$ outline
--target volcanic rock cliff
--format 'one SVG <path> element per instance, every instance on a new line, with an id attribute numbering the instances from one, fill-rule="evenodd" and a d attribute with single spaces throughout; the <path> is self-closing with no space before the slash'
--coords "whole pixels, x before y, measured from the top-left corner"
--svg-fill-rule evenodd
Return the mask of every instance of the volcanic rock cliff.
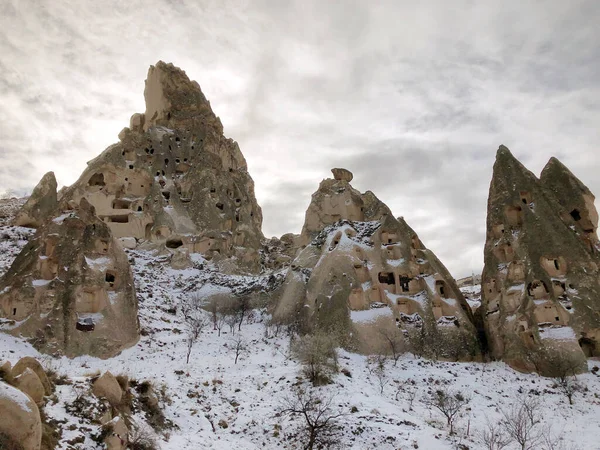
<path id="1" fill-rule="evenodd" d="M 388 339 L 401 339 L 417 353 L 450 359 L 477 359 L 480 355 L 479 346 L 470 308 L 456 285 L 455 281 L 434 254 L 425 247 L 416 234 L 401 218 L 394 218 L 389 208 L 370 191 L 362 194 L 350 185 L 351 173 L 334 168 L 334 178 L 323 180 L 315 193 L 308 209 L 301 237 L 307 244 L 293 261 L 286 278 L 283 295 L 275 312 L 275 319 L 284 321 L 298 320 L 305 329 L 320 329 L 339 333 L 349 346 L 368 353 L 385 349 Z"/>
<path id="2" fill-rule="evenodd" d="M 44 223 L 33 238 L 23 249 L 9 269 L 0 280 L 0 330 L 29 338 L 30 342 L 41 351 L 73 357 L 84 354 L 105 358 L 113 356 L 121 350 L 135 343 L 139 336 L 136 292 L 127 256 L 112 235 L 108 226 L 95 215 L 92 207 L 84 198 L 80 206 Z"/>
<path id="3" fill-rule="evenodd" d="M 491 356 L 500 359 L 521 370 L 534 370 L 553 376 L 557 370 L 586 371 L 586 357 L 599 355 L 596 344 L 600 336 L 600 289 L 595 230 L 598 216 L 593 203 L 593 197 L 587 188 L 556 159 L 552 159 L 544 169 L 541 181 L 518 161 L 505 146 L 498 149 L 488 200 L 487 233 L 484 255 L 485 265 L 482 277 L 482 305 L 479 313 L 485 328 Z"/>
<path id="4" fill-rule="evenodd" d="M 159 62 L 149 69 L 145 87 L 146 112 L 131 116 L 130 126 L 119 134 L 120 142 L 109 147 L 99 156 L 90 162 L 78 181 L 63 191 L 61 203 L 77 202 L 84 197 L 96 208 L 96 213 L 108 226 L 116 238 L 128 237 L 152 243 L 157 247 L 172 249 L 185 248 L 190 252 L 202 253 L 207 259 L 213 259 L 217 262 L 227 258 L 235 260 L 229 266 L 252 272 L 259 271 L 259 250 L 263 237 L 261 229 L 262 212 L 256 201 L 253 181 L 248 172 L 246 162 L 236 142 L 223 136 L 223 127 L 197 83 L 190 80 L 184 72 L 170 64 Z"/>

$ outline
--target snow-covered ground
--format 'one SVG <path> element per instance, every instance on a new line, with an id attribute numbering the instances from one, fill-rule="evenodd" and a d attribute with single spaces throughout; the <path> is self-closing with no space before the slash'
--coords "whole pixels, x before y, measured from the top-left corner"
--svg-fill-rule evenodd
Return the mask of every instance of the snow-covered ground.
<path id="1" fill-rule="evenodd" d="M 269 277 L 231 277 L 217 273 L 209 263 L 197 257 L 194 268 L 179 271 L 170 269 L 167 258 L 142 251 L 128 251 L 134 270 L 139 302 L 142 337 L 136 345 L 108 361 L 84 356 L 75 359 L 53 358 L 39 354 L 24 340 L 0 333 L 0 360 L 7 359 L 14 363 L 25 354 L 37 357 L 60 374 L 66 375 L 73 383 L 57 386 L 56 397 L 48 401 L 45 410 L 49 417 L 60 422 L 63 432 L 60 448 L 85 449 L 101 448 L 90 437 L 99 431 L 98 425 L 75 416 L 70 405 L 89 388 L 89 378 L 99 371 L 110 370 L 114 375 L 123 374 L 139 381 L 150 380 L 159 388 L 164 385 L 167 399 L 162 402 L 165 415 L 176 426 L 160 434 L 160 447 L 164 449 L 256 449 L 303 448 L 294 436 L 302 418 L 292 419 L 277 413 L 296 384 L 308 385 L 301 378 L 299 364 L 290 358 L 288 338 L 282 333 L 276 337 L 265 335 L 266 314 L 256 311 L 250 322 L 242 325 L 241 334 L 248 350 L 234 364 L 233 337 L 228 327 L 220 334 L 208 326 L 193 348 L 190 363 L 186 364 L 185 324 L 172 307 L 195 292 L 202 294 L 243 290 L 249 286 L 259 287 L 269 283 Z M 600 377 L 593 373 L 578 376 L 577 380 L 586 389 L 575 394 L 574 406 L 555 388 L 553 380 L 516 372 L 502 363 L 455 363 L 430 361 L 403 354 L 396 365 L 389 359 L 383 382 L 367 366 L 367 357 L 340 350 L 340 370 L 330 385 L 314 388 L 325 398 L 333 397 L 333 408 L 344 415 L 339 418 L 340 436 L 337 440 L 339 448 L 364 449 L 485 449 L 478 436 L 488 423 L 498 423 L 505 411 L 525 397 L 536 398 L 541 421 L 537 429 L 548 428 L 565 446 L 556 448 L 600 449 Z M 441 388 L 462 393 L 471 400 L 457 421 L 454 436 L 449 436 L 444 417 L 423 403 L 430 393 Z M 0 240 L 0 275 L 5 271 L 30 232 L 3 226 L 0 231 L 10 237 Z M 386 311 L 382 308 L 359 319 L 369 320 Z M 133 417 L 143 422 L 144 414 L 138 411 Z M 84 435 L 86 441 L 77 443 L 74 438 Z M 590 359 L 590 370 L 600 363 Z"/>

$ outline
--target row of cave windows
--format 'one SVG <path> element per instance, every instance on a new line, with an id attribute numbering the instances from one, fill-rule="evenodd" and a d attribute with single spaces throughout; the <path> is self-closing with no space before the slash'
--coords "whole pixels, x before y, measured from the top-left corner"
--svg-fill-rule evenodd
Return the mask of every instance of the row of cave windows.
<path id="1" fill-rule="evenodd" d="M 105 281 L 110 288 L 113 288 L 115 284 L 116 280 L 116 275 L 108 270 L 105 275 Z M 13 316 L 17 316 L 17 309 L 15 306 L 12 311 Z"/>
<path id="2" fill-rule="evenodd" d="M 380 272 L 378 275 L 378 279 L 380 283 L 390 285 L 395 285 L 395 277 L 394 273 L 388 272 Z M 410 292 L 409 284 L 412 279 L 410 277 L 399 275 L 398 278 L 399 284 L 402 292 Z M 441 280 L 436 280 L 435 284 L 436 290 L 441 296 L 445 296 L 445 282 Z"/>

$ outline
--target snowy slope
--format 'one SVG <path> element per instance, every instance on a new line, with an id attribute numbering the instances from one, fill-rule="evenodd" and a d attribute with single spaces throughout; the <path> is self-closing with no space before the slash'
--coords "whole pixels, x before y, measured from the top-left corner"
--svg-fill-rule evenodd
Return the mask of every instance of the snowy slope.
<path id="1" fill-rule="evenodd" d="M 193 349 L 190 363 L 186 364 L 185 324 L 174 309 L 181 299 L 196 292 L 202 294 L 258 289 L 275 282 L 271 276 L 257 277 L 227 276 L 216 272 L 211 264 L 197 256 L 194 268 L 180 271 L 171 269 L 166 257 L 140 251 L 128 251 L 135 276 L 143 335 L 137 345 L 106 361 L 90 357 L 56 358 L 40 355 L 24 340 L 0 333 L 0 361 L 7 358 L 14 364 L 21 356 L 30 355 L 43 359 L 45 364 L 69 378 L 73 384 L 58 385 L 56 395 L 45 407 L 47 416 L 62 423 L 61 448 L 91 449 L 100 448 L 90 437 L 99 431 L 98 425 L 76 417 L 70 407 L 80 394 L 88 391 L 90 377 L 100 371 L 109 370 L 114 374 L 125 374 L 138 381 L 151 380 L 158 387 L 163 386 L 170 400 L 163 402 L 165 416 L 176 425 L 159 436 L 162 449 L 254 449 L 303 448 L 294 436 L 300 422 L 276 414 L 294 384 L 301 383 L 299 365 L 290 358 L 288 337 L 265 337 L 266 312 L 256 311 L 250 323 L 243 323 L 241 333 L 249 349 L 235 365 L 229 328 L 220 335 L 209 326 Z M 600 377 L 592 373 L 577 377 L 587 390 L 576 394 L 573 407 L 553 386 L 553 381 L 530 374 L 519 374 L 501 363 L 454 363 L 429 361 L 404 355 L 395 366 L 388 360 L 382 393 L 378 378 L 369 372 L 365 356 L 340 351 L 340 367 L 348 370 L 351 377 L 338 373 L 331 385 L 317 388 L 325 398 L 334 396 L 334 407 L 345 414 L 339 421 L 342 427 L 338 447 L 357 449 L 423 449 L 486 448 L 477 440 L 487 421 L 499 422 L 502 409 L 507 409 L 523 395 L 539 399 L 542 422 L 539 426 L 550 425 L 553 433 L 564 442 L 582 450 L 600 449 Z M 449 436 L 443 416 L 422 402 L 429 392 L 444 386 L 471 397 L 468 407 L 457 421 L 456 436 Z M 15 228 L 0 227 L 0 236 L 4 233 L 10 237 L 0 240 L 0 274 L 5 271 L 30 232 Z M 138 412 L 134 418 L 143 423 L 144 413 Z M 590 369 L 600 362 L 590 360 Z M 83 443 L 73 440 L 82 435 Z"/>

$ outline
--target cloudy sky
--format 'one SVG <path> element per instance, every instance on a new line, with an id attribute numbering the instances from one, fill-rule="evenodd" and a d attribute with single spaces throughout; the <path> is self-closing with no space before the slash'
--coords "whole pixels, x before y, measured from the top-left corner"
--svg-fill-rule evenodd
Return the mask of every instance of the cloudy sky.
<path id="1" fill-rule="evenodd" d="M 264 231 L 267 236 L 300 231 L 311 194 L 332 167 L 346 167 L 355 174 L 353 185 L 361 191 L 371 190 L 399 216 L 404 216 L 424 241 L 458 277 L 482 270 L 487 195 L 496 148 L 503 143 L 537 175 L 550 156 L 557 156 L 600 197 L 600 2 L 596 0 L 423 1 L 145 0 L 0 0 L 0 190 L 29 191 L 46 171 L 54 170 L 61 186 L 75 181 L 89 160 L 113 143 L 133 112 L 144 112 L 143 87 L 148 66 L 161 59 L 183 68 L 191 78 L 197 80 L 224 124 L 226 135 L 238 141 L 247 161 L 264 214 Z"/>

